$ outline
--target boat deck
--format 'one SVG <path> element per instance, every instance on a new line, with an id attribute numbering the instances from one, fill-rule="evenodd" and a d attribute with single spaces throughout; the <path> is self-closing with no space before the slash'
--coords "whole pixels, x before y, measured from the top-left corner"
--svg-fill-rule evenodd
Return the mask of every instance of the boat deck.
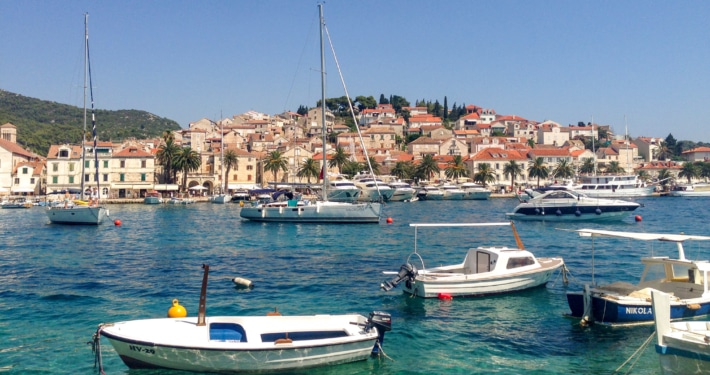
<path id="1" fill-rule="evenodd" d="M 637 285 L 626 282 L 617 282 L 607 285 L 595 288 L 601 292 L 608 292 L 624 296 L 639 298 L 647 298 L 650 302 L 650 292 L 642 291 L 647 288 L 658 290 L 671 295 L 679 299 L 686 300 L 688 299 L 701 298 L 703 293 L 703 289 L 701 285 L 685 282 L 665 282 L 658 280 L 646 282 Z"/>

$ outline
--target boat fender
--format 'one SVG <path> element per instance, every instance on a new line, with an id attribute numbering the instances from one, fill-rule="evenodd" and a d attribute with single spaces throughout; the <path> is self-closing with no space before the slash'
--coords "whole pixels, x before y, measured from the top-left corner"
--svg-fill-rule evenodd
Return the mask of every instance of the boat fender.
<path id="1" fill-rule="evenodd" d="M 596 214 L 599 215 L 602 213 L 601 209 L 599 208 L 598 207 L 595 211 Z"/>
<path id="2" fill-rule="evenodd" d="M 580 210 L 576 210 L 575 212 L 575 216 L 579 217 L 580 215 L 581 217 L 581 212 Z"/>
<path id="3" fill-rule="evenodd" d="M 173 299 L 172 303 L 172 307 L 170 307 L 167 314 L 169 318 L 183 318 L 187 316 L 187 312 L 185 308 L 179 304 L 179 303 L 178 299 Z"/>
<path id="4" fill-rule="evenodd" d="M 557 211 L 555 212 L 557 216 L 561 216 L 562 214 L 561 210 L 557 209 L 559 210 L 555 210 Z"/>
<path id="5" fill-rule="evenodd" d="M 254 285 L 253 285 L 252 281 L 244 278 L 238 277 L 236 277 L 232 279 L 233 283 L 239 288 L 253 288 Z"/>

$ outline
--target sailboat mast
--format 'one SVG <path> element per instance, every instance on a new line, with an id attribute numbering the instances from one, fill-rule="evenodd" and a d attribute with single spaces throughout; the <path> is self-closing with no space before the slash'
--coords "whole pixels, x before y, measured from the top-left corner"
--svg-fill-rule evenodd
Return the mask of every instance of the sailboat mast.
<path id="1" fill-rule="evenodd" d="M 594 142 L 595 138 L 594 125 L 593 115 L 591 116 L 592 134 L 592 142 L 593 162 L 594 160 L 593 167 L 593 175 L 596 176 L 596 169 L 597 165 L 596 160 L 596 154 L 594 148 Z"/>
<path id="2" fill-rule="evenodd" d="M 324 41 L 324 22 L 322 4 L 318 4 L 319 10 L 320 34 L 320 44 L 321 66 L 321 98 L 322 128 L 323 160 L 322 173 L 323 171 L 323 200 L 327 202 L 327 168 L 326 145 L 326 141 L 327 137 L 326 132 L 326 111 L 325 107 L 326 103 L 325 94 L 325 64 Z"/>
<path id="3" fill-rule="evenodd" d="M 84 74 L 83 97 L 83 105 L 84 109 L 83 116 L 83 130 L 81 140 L 81 174 L 80 178 L 81 182 L 81 198 L 84 199 L 85 189 L 84 183 L 85 181 L 84 174 L 85 176 L 85 156 L 86 152 L 85 147 L 86 139 L 87 117 L 87 93 L 88 71 L 88 13 L 85 13 L 85 32 L 84 55 Z"/>

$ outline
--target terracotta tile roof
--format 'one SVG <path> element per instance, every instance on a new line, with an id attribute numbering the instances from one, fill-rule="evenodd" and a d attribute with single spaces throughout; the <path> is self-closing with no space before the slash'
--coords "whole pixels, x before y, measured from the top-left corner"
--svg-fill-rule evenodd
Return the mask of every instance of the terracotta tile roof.
<path id="1" fill-rule="evenodd" d="M 710 147 L 696 147 L 696 148 L 682 152 L 682 154 L 686 154 L 700 152 L 710 152 Z"/>
<path id="2" fill-rule="evenodd" d="M 570 153 L 568 149 L 555 148 L 551 149 L 543 148 L 537 148 L 537 147 L 529 150 L 528 154 L 532 157 L 557 157 L 570 156 Z"/>
<path id="3" fill-rule="evenodd" d="M 501 160 L 508 161 L 512 160 L 519 161 L 526 161 L 528 160 L 527 156 L 515 150 L 507 150 L 499 148 L 487 148 L 480 151 L 474 155 L 470 157 L 470 160 L 476 161 L 480 161 Z"/>
<path id="4" fill-rule="evenodd" d="M 409 143 L 410 145 L 413 144 L 440 144 L 445 140 L 441 139 L 433 139 L 429 137 L 420 137 L 415 140 Z"/>
<path id="5" fill-rule="evenodd" d="M 20 155 L 29 158 L 38 158 L 39 156 L 31 152 L 26 150 L 19 145 L 15 143 L 2 139 L 0 139 L 0 146 L 6 150 L 14 154 Z"/>
<path id="6" fill-rule="evenodd" d="M 137 158 L 154 157 L 151 153 L 144 151 L 135 146 L 131 146 L 119 151 L 119 152 L 113 154 L 113 157 L 132 157 Z"/>

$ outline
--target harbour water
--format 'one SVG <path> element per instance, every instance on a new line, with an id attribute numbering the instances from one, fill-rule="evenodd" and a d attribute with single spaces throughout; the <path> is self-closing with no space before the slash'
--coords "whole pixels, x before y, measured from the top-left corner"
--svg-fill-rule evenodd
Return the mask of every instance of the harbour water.
<path id="1" fill-rule="evenodd" d="M 637 281 L 642 269 L 638 258 L 652 254 L 675 256 L 671 247 L 661 254 L 658 244 L 609 239 L 592 240 L 567 231 L 586 227 L 645 232 L 679 232 L 710 236 L 710 198 L 638 198 L 645 205 L 619 223 L 559 224 L 527 222 L 515 224 L 526 247 L 538 256 L 563 256 L 572 275 L 567 286 L 558 275 L 545 287 L 507 296 L 446 300 L 409 298 L 399 288 L 386 293 L 379 289 L 380 282 L 391 277 L 381 271 L 396 271 L 412 251 L 414 230 L 407 224 L 432 222 L 447 223 L 506 221 L 504 214 L 516 207 L 517 199 L 392 203 L 385 206 L 381 225 L 337 225 L 256 223 L 241 221 L 237 204 L 153 205 L 110 205 L 110 220 L 97 227 L 49 225 L 44 208 L 0 211 L 0 372 L 11 374 L 96 374 L 91 347 L 87 344 L 99 323 L 165 316 L 173 298 L 178 298 L 191 316 L 197 313 L 203 262 L 211 265 L 206 308 L 208 315 L 263 315 L 277 307 L 283 315 L 361 313 L 380 310 L 393 314 L 393 330 L 385 336 L 385 357 L 349 364 L 296 372 L 304 374 L 610 374 L 631 358 L 619 373 L 644 374 L 660 373 L 652 342 L 632 357 L 653 332 L 653 326 L 623 328 L 583 327 L 567 316 L 566 290 L 579 290 L 592 280 L 592 248 L 596 282 Z M 461 262 L 468 247 L 487 245 L 516 245 L 509 228 L 419 228 L 418 249 L 427 266 Z M 172 371 L 130 371 L 117 356 L 106 339 L 101 340 L 105 374 L 177 374 Z M 710 243 L 694 242 L 685 245 L 688 258 L 710 259 Z M 236 289 L 230 279 L 238 276 L 253 280 L 253 290 Z M 117 218 L 123 225 L 112 225 Z"/>

